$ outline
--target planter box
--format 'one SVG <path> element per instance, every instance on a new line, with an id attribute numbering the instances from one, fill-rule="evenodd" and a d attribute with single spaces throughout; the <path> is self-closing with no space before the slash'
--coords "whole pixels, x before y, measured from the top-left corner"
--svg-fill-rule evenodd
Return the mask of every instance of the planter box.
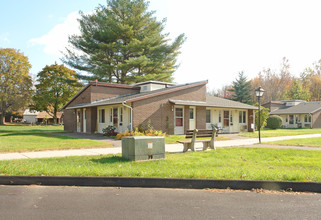
<path id="1" fill-rule="evenodd" d="M 165 138 L 160 136 L 132 136 L 128 137 L 123 137 L 122 140 L 122 157 L 129 160 L 133 160 L 136 161 L 141 160 L 158 159 L 165 158 Z"/>

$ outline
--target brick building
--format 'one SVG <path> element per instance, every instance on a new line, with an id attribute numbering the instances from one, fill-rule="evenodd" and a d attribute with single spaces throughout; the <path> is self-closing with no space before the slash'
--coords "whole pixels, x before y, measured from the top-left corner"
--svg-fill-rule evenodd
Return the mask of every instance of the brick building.
<path id="1" fill-rule="evenodd" d="M 277 115 L 281 117 L 282 121 L 282 127 L 285 128 L 321 128 L 321 101 L 310 102 L 306 102 L 303 100 L 285 100 L 281 101 L 270 101 L 261 105 L 270 109 L 270 115 Z"/>
<path id="2" fill-rule="evenodd" d="M 254 131 L 251 129 L 254 119 L 254 111 L 257 107 L 221 98 L 206 95 L 206 87 L 207 81 L 203 81 L 178 85 L 155 81 L 148 81 L 131 85 L 122 85 L 118 84 L 90 82 L 62 108 L 64 113 L 64 122 L 65 130 L 77 132 L 91 133 L 95 132 L 102 133 L 102 129 L 110 125 L 116 126 L 118 132 L 123 132 L 131 129 L 141 124 L 146 125 L 149 121 L 154 129 L 161 130 L 169 134 L 184 134 L 186 130 L 195 128 L 202 129 L 210 129 L 213 124 L 223 128 L 223 132 L 227 133 L 245 131 Z"/>

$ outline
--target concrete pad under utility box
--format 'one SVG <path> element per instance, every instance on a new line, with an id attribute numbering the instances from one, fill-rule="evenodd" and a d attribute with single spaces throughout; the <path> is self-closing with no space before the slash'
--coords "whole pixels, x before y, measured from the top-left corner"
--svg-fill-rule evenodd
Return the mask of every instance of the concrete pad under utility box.
<path id="1" fill-rule="evenodd" d="M 131 160 L 137 161 L 139 160 L 158 159 L 165 158 L 165 138 L 162 136 L 131 136 L 129 137 L 122 137 L 122 157 L 126 159 Z"/>

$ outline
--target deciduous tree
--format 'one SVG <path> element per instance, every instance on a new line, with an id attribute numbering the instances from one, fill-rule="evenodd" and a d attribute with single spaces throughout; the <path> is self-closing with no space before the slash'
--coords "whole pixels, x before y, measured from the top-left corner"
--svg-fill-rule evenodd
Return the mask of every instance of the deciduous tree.
<path id="1" fill-rule="evenodd" d="M 265 91 L 264 95 L 262 98 L 262 103 L 274 100 L 278 100 L 283 99 L 284 91 L 290 89 L 292 84 L 293 78 L 294 78 L 289 71 L 290 69 L 289 60 L 284 57 L 282 60 L 280 71 L 278 72 L 271 69 L 270 68 L 264 69 L 258 74 L 258 76 L 251 80 L 251 84 L 254 89 L 258 88 L 260 85 Z M 254 93 L 252 93 L 252 99 L 255 103 L 256 98 Z"/>
<path id="2" fill-rule="evenodd" d="M 259 125 L 260 127 L 261 128 L 267 125 L 267 119 L 269 116 L 269 109 L 262 106 L 260 108 L 260 126 L 259 123 L 259 114 L 258 110 L 255 114 L 255 122 L 256 128 L 258 131 Z M 258 106 L 258 104 L 255 105 Z"/>
<path id="3" fill-rule="evenodd" d="M 308 89 L 310 93 L 310 100 L 313 101 L 321 101 L 321 60 L 318 60 L 320 61 L 314 63 L 312 68 L 310 67 L 305 69 L 305 70 L 301 75 L 302 84 L 304 89 Z"/>
<path id="4" fill-rule="evenodd" d="M 61 107 L 65 104 L 78 92 L 81 85 L 76 78 L 76 72 L 68 68 L 63 65 L 54 64 L 49 66 L 44 67 L 41 72 L 38 73 L 38 83 L 36 86 L 36 93 L 33 98 L 36 111 L 45 111 L 49 114 L 53 116 L 55 124 L 57 121 L 57 113 Z"/>
<path id="5" fill-rule="evenodd" d="M 6 49 L 0 48 L 0 124 L 4 124 L 4 116 L 7 111 L 17 110 L 26 106 L 30 100 L 32 93 L 32 80 L 29 73 L 31 66 L 28 60 L 28 57 L 23 54 L 19 50 L 7 48 Z"/>
<path id="6" fill-rule="evenodd" d="M 97 79 L 101 81 L 121 83 L 127 83 L 126 84 L 148 80 L 172 81 L 172 74 L 176 68 L 176 60 L 179 50 L 185 39 L 184 34 L 179 35 L 172 43 L 168 38 L 168 34 L 163 33 L 166 20 L 158 21 L 153 17 L 154 11 L 148 11 L 148 3 L 143 0 L 107 0 L 107 6 L 100 6 L 91 14 L 87 14 L 81 13 L 80 26 L 81 35 L 69 36 L 70 45 L 63 59 L 64 63 L 78 70 L 87 72 L 87 74 L 79 74 L 80 78 L 90 80 Z"/>

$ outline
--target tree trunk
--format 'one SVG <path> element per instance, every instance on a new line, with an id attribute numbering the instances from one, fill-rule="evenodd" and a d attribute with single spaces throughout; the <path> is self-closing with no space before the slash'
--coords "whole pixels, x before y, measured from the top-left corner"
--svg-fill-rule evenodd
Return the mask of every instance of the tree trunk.
<path id="1" fill-rule="evenodd" d="M 54 124 L 58 124 L 57 121 L 57 107 L 56 109 L 55 107 L 54 112 L 53 118 Z"/>
<path id="2" fill-rule="evenodd" d="M 5 123 L 5 121 L 4 112 L 1 112 L 0 115 L 0 125 L 4 125 Z"/>

